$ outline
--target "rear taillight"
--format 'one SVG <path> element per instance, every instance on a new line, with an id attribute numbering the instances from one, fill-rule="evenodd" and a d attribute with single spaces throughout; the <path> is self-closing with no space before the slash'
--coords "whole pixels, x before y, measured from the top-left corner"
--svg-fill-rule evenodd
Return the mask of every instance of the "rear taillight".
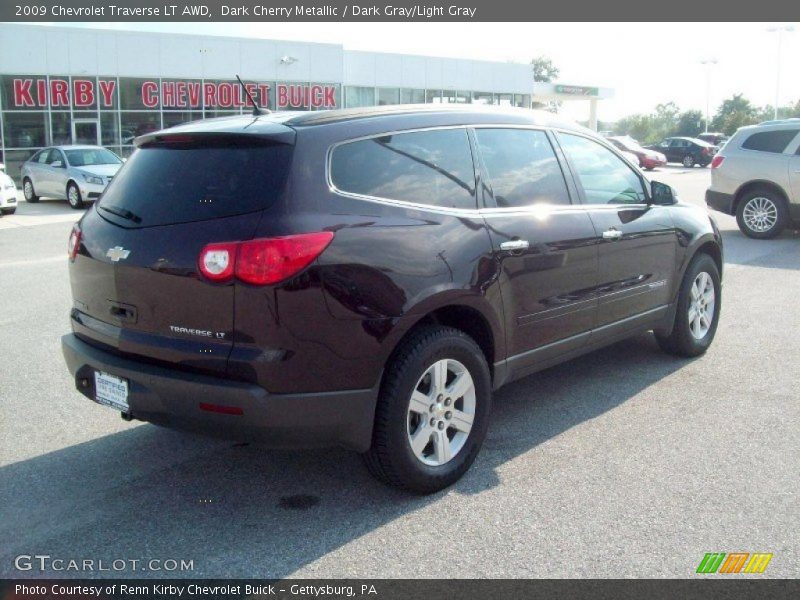
<path id="1" fill-rule="evenodd" d="M 68 244 L 68 256 L 70 261 L 74 261 L 77 254 L 80 246 L 81 236 L 81 230 L 77 224 L 73 226 L 69 239 Z"/>
<path id="2" fill-rule="evenodd" d="M 710 154 L 709 148 L 704 148 L 706 147 L 702 148 L 702 155 L 706 156 Z"/>
<path id="3" fill-rule="evenodd" d="M 712 159 L 711 166 L 712 169 L 715 169 L 721 166 L 725 159 L 725 157 L 718 154 Z"/>
<path id="4" fill-rule="evenodd" d="M 334 232 L 317 232 L 311 233 L 242 242 L 215 243 L 205 246 L 201 252 L 198 262 L 201 273 L 208 279 L 215 282 L 225 282 L 235 277 L 244 282 L 256 285 L 269 285 L 283 281 L 297 274 L 317 258 L 331 242 L 334 236 Z"/>

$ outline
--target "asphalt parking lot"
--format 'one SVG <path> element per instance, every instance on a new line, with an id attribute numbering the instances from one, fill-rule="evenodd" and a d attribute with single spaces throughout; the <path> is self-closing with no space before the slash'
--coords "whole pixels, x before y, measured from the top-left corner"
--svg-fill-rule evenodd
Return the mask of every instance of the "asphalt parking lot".
<path id="1" fill-rule="evenodd" d="M 765 577 L 800 576 L 800 405 L 797 387 L 800 376 L 800 233 L 791 231 L 770 242 L 742 237 L 731 217 L 717 216 L 724 234 L 726 258 L 722 316 L 715 343 L 705 357 L 683 361 L 660 353 L 651 335 L 643 335 L 509 385 L 496 395 L 490 434 L 472 470 L 454 488 L 426 498 L 412 497 L 382 486 L 367 476 L 358 456 L 343 450 L 282 452 L 164 430 L 148 424 L 123 422 L 114 411 L 93 404 L 77 393 L 62 361 L 58 337 L 68 330 L 69 287 L 66 269 L 66 245 L 71 223 L 79 216 L 63 202 L 22 203 L 16 215 L 0 218 L 0 285 L 5 301 L 0 316 L 0 513 L 0 577 L 74 577 L 88 573 L 14 569 L 14 557 L 23 554 L 77 560 L 192 559 L 194 571 L 106 571 L 89 575 L 231 577 L 691 577 L 706 552 L 773 552 Z M 675 186 L 683 200 L 702 204 L 709 170 L 669 167 L 648 175 Z"/>

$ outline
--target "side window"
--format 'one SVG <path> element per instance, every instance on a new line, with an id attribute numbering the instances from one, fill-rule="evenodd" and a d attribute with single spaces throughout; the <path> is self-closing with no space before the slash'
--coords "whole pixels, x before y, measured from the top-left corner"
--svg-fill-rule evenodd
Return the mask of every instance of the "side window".
<path id="1" fill-rule="evenodd" d="M 331 182 L 341 191 L 390 199 L 437 206 L 476 209 L 475 192 L 475 177 L 471 152 L 466 129 L 458 128 L 394 134 L 342 144 L 334 149 L 331 161 Z"/>
<path id="2" fill-rule="evenodd" d="M 559 134 L 559 140 L 573 167 L 584 190 L 586 203 L 591 204 L 637 204 L 647 202 L 647 197 L 642 180 L 632 169 L 612 152 L 595 141 L 577 135 Z"/>
<path id="3" fill-rule="evenodd" d="M 519 207 L 540 204 L 569 204 L 570 200 L 563 174 L 553 149 L 545 132 L 536 130 L 516 129 L 491 129 L 477 128 L 475 132 L 479 150 L 487 170 L 497 207 Z"/>
<path id="4" fill-rule="evenodd" d="M 798 130 L 774 130 L 755 133 L 749 136 L 742 144 L 742 148 L 752 150 L 774 153 L 782 153 L 798 133 Z"/>
<path id="5" fill-rule="evenodd" d="M 49 161 L 49 157 L 52 152 L 50 149 L 45 149 L 41 151 L 34 159 L 37 163 L 42 164 L 47 164 Z"/>
<path id="6" fill-rule="evenodd" d="M 65 165 L 65 160 L 63 154 L 60 150 L 55 149 L 51 149 L 50 154 L 47 160 L 47 164 L 51 164 L 56 161 L 61 161 L 62 165 Z"/>

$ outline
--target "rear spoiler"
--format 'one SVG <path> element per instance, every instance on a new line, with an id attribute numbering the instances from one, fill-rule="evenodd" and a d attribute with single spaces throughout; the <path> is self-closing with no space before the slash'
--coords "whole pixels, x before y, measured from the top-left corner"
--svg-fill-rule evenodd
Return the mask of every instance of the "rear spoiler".
<path id="1" fill-rule="evenodd" d="M 296 136 L 295 130 L 280 123 L 256 118 L 245 120 L 238 118 L 234 119 L 218 119 L 195 122 L 145 134 L 136 138 L 133 143 L 137 148 L 152 144 L 173 142 L 178 143 L 191 143 L 198 142 L 219 143 L 223 142 L 232 143 L 240 142 L 294 145 Z"/>

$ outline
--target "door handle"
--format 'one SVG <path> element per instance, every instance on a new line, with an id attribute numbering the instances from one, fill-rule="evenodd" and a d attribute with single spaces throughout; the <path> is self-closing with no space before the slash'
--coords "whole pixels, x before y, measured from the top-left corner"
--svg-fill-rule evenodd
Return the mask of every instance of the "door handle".
<path id="1" fill-rule="evenodd" d="M 524 250 L 529 248 L 529 242 L 525 240 L 509 240 L 511 241 L 502 242 L 500 245 L 500 249 L 506 251 L 515 251 Z"/>
<path id="2" fill-rule="evenodd" d="M 616 241 L 622 238 L 623 232 L 616 229 L 612 227 L 602 233 L 603 240 Z"/>

